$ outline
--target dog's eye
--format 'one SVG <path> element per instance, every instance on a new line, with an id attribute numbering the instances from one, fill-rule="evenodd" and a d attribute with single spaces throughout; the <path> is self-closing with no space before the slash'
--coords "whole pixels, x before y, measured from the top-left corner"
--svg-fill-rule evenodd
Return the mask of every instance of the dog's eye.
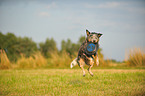
<path id="1" fill-rule="evenodd" d="M 90 34 L 90 37 L 94 35 Z"/>

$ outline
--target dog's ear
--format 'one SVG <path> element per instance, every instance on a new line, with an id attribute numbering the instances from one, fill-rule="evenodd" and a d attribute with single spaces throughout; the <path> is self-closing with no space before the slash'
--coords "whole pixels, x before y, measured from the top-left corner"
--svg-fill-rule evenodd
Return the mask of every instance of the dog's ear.
<path id="1" fill-rule="evenodd" d="M 97 33 L 99 38 L 104 34 L 98 33 Z"/>
<path id="2" fill-rule="evenodd" d="M 87 36 L 91 33 L 86 29 Z"/>

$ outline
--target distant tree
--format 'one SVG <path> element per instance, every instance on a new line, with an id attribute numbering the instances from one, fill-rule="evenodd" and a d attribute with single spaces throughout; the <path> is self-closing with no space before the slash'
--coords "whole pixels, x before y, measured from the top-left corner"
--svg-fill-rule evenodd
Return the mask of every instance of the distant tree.
<path id="1" fill-rule="evenodd" d="M 3 46 L 1 48 L 5 50 L 7 55 L 9 56 L 7 57 L 11 60 L 9 61 L 15 61 L 16 60 L 18 56 L 15 56 L 16 53 L 15 53 L 17 49 L 13 47 L 16 43 L 17 45 L 17 37 L 12 33 L 8 33 L 5 35 L 3 35 L 3 41 L 2 39 L 3 42 L 1 46 Z"/>
<path id="2" fill-rule="evenodd" d="M 67 41 L 62 40 L 61 45 L 61 52 L 66 51 L 70 56 L 73 55 L 74 49 L 73 48 L 76 44 L 71 42 L 70 38 L 69 40 L 68 38 Z"/>
<path id="3" fill-rule="evenodd" d="M 79 48 L 81 44 L 80 45 L 81 40 L 79 43 L 72 43 L 70 39 L 67 39 L 67 41 L 63 40 L 62 39 L 61 46 L 61 52 L 66 51 L 68 54 L 69 52 L 70 57 L 71 56 L 77 55 L 74 53 L 78 52 Z"/>
<path id="4" fill-rule="evenodd" d="M 0 32 L 0 48 L 5 50 L 7 55 L 9 56 L 7 57 L 11 60 L 9 61 L 16 61 L 19 56 L 20 58 L 20 54 L 24 54 L 25 56 L 29 56 L 34 53 L 37 49 L 36 43 L 33 41 L 32 40 L 32 39 L 27 37 L 21 38 L 22 37 L 17 37 L 12 33 L 8 33 L 5 35 Z"/>
<path id="5" fill-rule="evenodd" d="M 57 51 L 57 48 L 55 40 L 52 38 L 51 39 L 47 38 L 44 44 L 43 42 L 39 43 L 40 49 L 40 50 L 44 56 L 48 58 L 49 56 L 50 58 L 50 54 L 54 51 Z"/>
<path id="6" fill-rule="evenodd" d="M 17 44 L 14 46 L 16 48 L 21 48 L 17 50 L 19 53 L 25 54 L 26 57 L 30 56 L 31 54 L 37 51 L 37 46 L 35 42 L 33 41 L 32 40 L 32 39 L 27 37 L 21 38 L 19 36 Z M 20 47 L 18 47 L 18 46 L 19 46 Z"/>
<path id="7" fill-rule="evenodd" d="M 72 45 L 72 43 L 70 39 L 68 39 L 65 45 L 66 51 L 67 53 L 68 51 L 69 55 L 72 55 L 72 49 L 71 51 Z"/>
<path id="8" fill-rule="evenodd" d="M 65 40 L 62 40 L 61 43 L 61 51 L 66 50 L 66 44 Z"/>
<path id="9" fill-rule="evenodd" d="M 78 44 L 80 45 L 84 42 L 86 37 L 85 36 L 81 36 L 79 39 Z"/>
<path id="10" fill-rule="evenodd" d="M 6 37 L 5 38 L 5 34 L 4 36 L 0 31 L 0 49 L 4 49 L 5 45 L 4 45 Z"/>

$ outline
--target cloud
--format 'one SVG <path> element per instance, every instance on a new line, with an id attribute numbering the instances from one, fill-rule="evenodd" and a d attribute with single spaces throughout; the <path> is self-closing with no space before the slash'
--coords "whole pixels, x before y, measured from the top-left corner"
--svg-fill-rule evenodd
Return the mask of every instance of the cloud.
<path id="1" fill-rule="evenodd" d="M 107 2 L 103 4 L 100 4 L 96 7 L 101 8 L 114 8 L 119 6 L 121 4 L 118 2 Z"/>
<path id="2" fill-rule="evenodd" d="M 145 14 L 145 7 L 141 6 L 142 3 L 141 2 L 137 3 L 139 2 L 132 2 L 128 1 L 130 2 L 104 2 L 97 4 L 93 4 L 85 3 L 84 6 L 86 8 L 95 9 L 100 8 L 100 9 L 115 8 L 125 10 L 129 12 L 137 13 L 141 14 Z M 134 5 L 140 5 L 140 7 L 132 6 Z"/>
<path id="3" fill-rule="evenodd" d="M 47 5 L 48 10 L 49 9 L 53 8 L 57 8 L 58 6 L 57 7 L 56 2 L 52 2 L 52 3 Z"/>
<path id="4" fill-rule="evenodd" d="M 105 3 L 101 3 L 97 5 L 92 4 L 88 4 L 88 3 L 84 5 L 86 8 L 114 8 L 118 7 L 124 3 L 121 2 L 103 2 Z"/>
<path id="5" fill-rule="evenodd" d="M 39 15 L 42 16 L 49 17 L 51 15 L 47 12 L 40 12 Z"/>
<path id="6" fill-rule="evenodd" d="M 51 12 L 54 8 L 58 8 L 58 5 L 57 7 L 56 2 L 47 2 L 50 4 L 45 4 L 45 7 L 42 9 L 45 10 L 38 13 L 40 15 L 38 16 L 46 17 L 50 17 L 52 15 L 49 13 L 53 13 Z"/>
<path id="7" fill-rule="evenodd" d="M 133 7 L 129 7 L 125 9 L 127 10 L 127 11 L 138 14 L 144 14 L 145 16 L 145 8 L 139 8 Z"/>

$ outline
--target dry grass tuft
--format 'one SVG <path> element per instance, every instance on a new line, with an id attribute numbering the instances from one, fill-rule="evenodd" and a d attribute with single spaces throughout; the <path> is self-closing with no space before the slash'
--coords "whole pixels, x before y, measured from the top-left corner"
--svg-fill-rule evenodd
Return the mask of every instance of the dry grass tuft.
<path id="1" fill-rule="evenodd" d="M 130 51 L 128 55 L 127 55 L 125 59 L 126 59 L 127 65 L 132 66 L 145 66 L 145 50 L 143 50 L 140 48 L 133 48 L 135 49 L 130 49 Z"/>
<path id="2" fill-rule="evenodd" d="M 34 68 L 46 66 L 47 62 L 48 61 L 44 58 L 40 52 L 36 52 L 34 55 L 27 58 L 23 55 L 22 54 L 20 59 L 18 59 L 18 61 L 16 62 L 17 68 Z"/>
<path id="3" fill-rule="evenodd" d="M 34 55 L 35 60 L 37 68 L 38 67 L 46 66 L 47 64 L 47 60 L 40 52 L 36 52 Z"/>
<path id="4" fill-rule="evenodd" d="M 0 52 L 0 69 L 7 69 L 11 68 L 11 64 L 4 50 L 1 49 Z"/>
<path id="5" fill-rule="evenodd" d="M 49 60 L 50 63 L 54 65 L 51 66 L 55 67 L 64 68 L 65 67 L 69 67 L 71 62 L 75 57 L 72 59 L 70 55 L 70 54 L 65 51 L 64 51 L 60 53 L 54 52 L 51 53 L 51 58 Z"/>

